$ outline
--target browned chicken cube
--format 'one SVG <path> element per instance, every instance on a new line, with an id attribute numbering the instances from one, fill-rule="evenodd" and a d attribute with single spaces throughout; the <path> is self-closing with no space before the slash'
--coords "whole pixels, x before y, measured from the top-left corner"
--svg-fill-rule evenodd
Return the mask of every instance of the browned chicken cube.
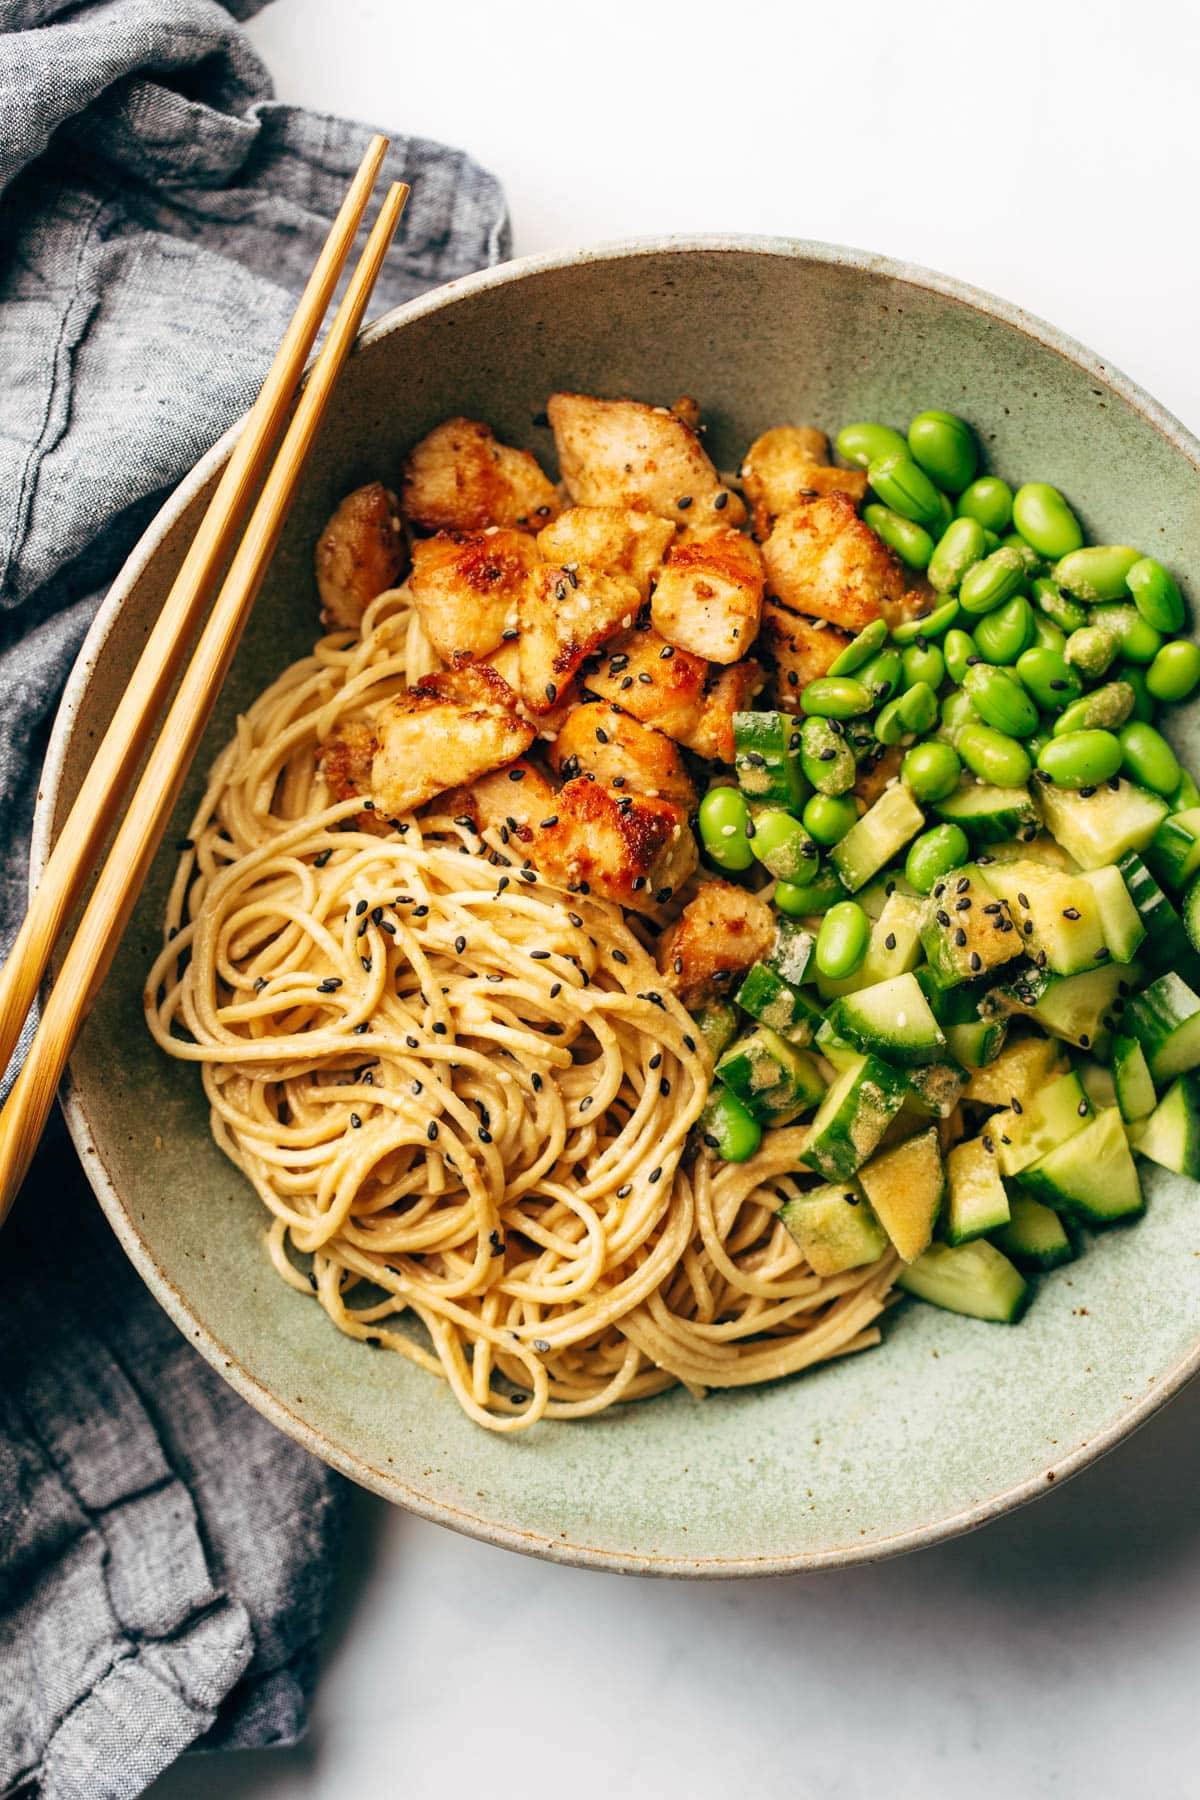
<path id="1" fill-rule="evenodd" d="M 315 559 L 316 577 L 324 622 L 334 629 L 357 629 L 370 601 L 397 584 L 406 566 L 406 546 L 399 522 L 397 497 L 379 482 L 371 482 L 347 495 L 329 518 L 318 540 Z"/>
<path id="2" fill-rule="evenodd" d="M 339 802 L 352 798 L 370 799 L 371 769 L 378 742 L 373 724 L 365 719 L 347 719 L 336 729 L 318 750 L 318 763 L 332 800 Z M 374 813 L 372 800 L 370 810 L 365 808 L 353 816 L 352 822 L 357 828 L 378 836 L 387 836 L 391 829 L 389 821 Z"/>
<path id="3" fill-rule="evenodd" d="M 824 433 L 812 427 L 780 426 L 766 431 L 752 444 L 743 461 L 741 473 L 746 498 L 751 506 L 754 530 L 761 539 L 767 536 L 776 518 L 805 499 L 841 492 L 859 506 L 865 497 L 867 482 L 865 470 L 836 468 L 829 464 L 829 445 Z"/>
<path id="4" fill-rule="evenodd" d="M 633 625 L 641 600 L 636 586 L 625 576 L 610 576 L 592 568 L 568 569 L 557 565 L 539 564 L 525 585 L 519 603 L 520 637 L 518 641 L 521 696 L 531 713 L 543 714 L 555 707 L 583 662 L 612 635 Z"/>
<path id="5" fill-rule="evenodd" d="M 414 543 L 410 591 L 427 637 L 444 662 L 484 657 L 499 646 L 505 632 L 517 630 L 519 597 L 539 557 L 533 535 L 512 529 L 493 528 L 475 534 L 443 533 Z"/>
<path id="6" fill-rule="evenodd" d="M 676 532 L 671 522 L 648 512 L 613 506 L 569 506 L 538 534 L 538 550 L 547 562 L 574 566 L 587 565 L 612 575 L 623 575 L 635 583 L 643 600 L 648 596 L 650 582 Z"/>
<path id="7" fill-rule="evenodd" d="M 676 744 L 664 734 L 646 726 L 613 705 L 602 703 L 576 705 L 567 715 L 549 752 L 553 768 L 566 781 L 584 775 L 609 788 L 672 800 L 689 809 L 696 803 L 695 789 Z"/>
<path id="8" fill-rule="evenodd" d="M 745 520 L 745 507 L 739 496 L 724 487 L 693 426 L 678 412 L 628 399 L 605 399 L 561 392 L 552 396 L 546 407 L 554 433 L 562 477 L 572 501 L 583 506 L 634 506 L 684 524 L 710 510 L 722 513 L 727 524 L 738 525 Z"/>
<path id="9" fill-rule="evenodd" d="M 540 527 L 557 513 L 560 504 L 557 492 L 531 453 L 498 442 L 488 424 L 464 418 L 452 418 L 438 425 L 409 452 L 402 474 L 401 509 L 405 518 L 422 530 L 478 531 L 489 525 Z"/>
<path id="10" fill-rule="evenodd" d="M 694 1007 L 712 996 L 727 994 L 737 980 L 772 949 L 776 928 L 770 907 L 756 895 L 723 880 L 706 881 L 659 942 L 658 966 L 687 1007 Z"/>
<path id="11" fill-rule="evenodd" d="M 553 823 L 539 827 L 528 850 L 532 860 L 550 879 L 633 909 L 648 910 L 661 903 L 688 880 L 698 864 L 698 851 L 684 807 L 667 800 L 616 792 L 584 777 L 566 783 L 554 799 Z"/>
<path id="12" fill-rule="evenodd" d="M 661 731 L 678 742 L 688 743 L 704 709 L 707 665 L 704 660 L 674 648 L 652 629 L 633 629 L 611 644 L 597 668 L 584 674 L 584 685 L 591 691 L 617 705 L 643 723 Z"/>
<path id="13" fill-rule="evenodd" d="M 480 829 L 497 831 L 505 841 L 528 848 L 542 822 L 554 814 L 557 798 L 555 791 L 540 770 L 522 758 L 508 768 L 485 775 L 447 797 L 447 810 L 473 818 Z"/>
<path id="14" fill-rule="evenodd" d="M 654 591 L 651 609 L 652 623 L 661 636 L 678 648 L 720 664 L 734 663 L 748 652 L 758 633 L 765 574 L 761 553 L 751 539 L 731 528 L 702 539 L 677 545 L 671 550 Z"/>
<path id="15" fill-rule="evenodd" d="M 699 716 L 688 735 L 679 740 L 704 758 L 730 763 L 734 760 L 734 714 L 748 709 L 765 684 L 765 671 L 755 660 L 747 659 L 722 670 L 708 685 Z"/>
<path id="16" fill-rule="evenodd" d="M 763 546 L 769 592 L 787 609 L 827 619 L 855 634 L 901 599 L 907 583 L 900 564 L 873 531 L 857 515 L 852 501 L 840 494 L 803 502 L 781 516 Z"/>
<path id="17" fill-rule="evenodd" d="M 798 713 L 800 691 L 811 681 L 827 673 L 831 665 L 850 642 L 851 636 L 822 620 L 813 620 L 768 603 L 763 609 L 760 642 L 773 661 L 773 697 L 779 708 Z"/>

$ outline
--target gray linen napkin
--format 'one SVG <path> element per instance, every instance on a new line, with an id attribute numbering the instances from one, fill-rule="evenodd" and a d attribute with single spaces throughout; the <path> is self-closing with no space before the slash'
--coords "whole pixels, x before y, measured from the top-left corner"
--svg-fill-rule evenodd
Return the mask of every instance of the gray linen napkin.
<path id="1" fill-rule="evenodd" d="M 7 949 L 24 905 L 28 833 L 38 769 L 59 690 L 107 583 L 166 492 L 251 400 L 368 138 L 366 128 L 281 105 L 236 20 L 255 6 L 204 0 L 0 0 L 0 948 Z M 337 1480 L 239 1401 L 157 1311 L 97 1213 L 60 1126 L 53 1128 L 0 1246 L 0 1792 L 55 1800 L 116 1800 L 139 1793 L 185 1747 L 286 1743 L 302 1732 L 317 1644 L 336 1563 L 343 1497 Z M 462 154 L 422 140 L 395 138 L 387 172 L 413 183 L 413 199 L 374 296 L 379 310 L 506 254 L 508 225 L 498 185 Z"/>

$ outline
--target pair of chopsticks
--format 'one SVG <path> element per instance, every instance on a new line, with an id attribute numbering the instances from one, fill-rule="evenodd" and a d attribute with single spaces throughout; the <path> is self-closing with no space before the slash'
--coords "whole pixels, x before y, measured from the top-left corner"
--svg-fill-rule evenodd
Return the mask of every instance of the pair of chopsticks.
<path id="1" fill-rule="evenodd" d="M 262 582 L 323 412 L 360 326 L 367 303 L 409 195 L 406 183 L 391 184 L 280 444 L 279 440 L 308 358 L 376 183 L 389 140 L 376 135 L 364 156 L 239 439 L 59 835 L 0 978 L 0 1071 L 10 1060 L 59 937 L 86 883 L 147 746 L 148 757 L 48 997 L 23 1067 L 0 1114 L 0 1225 L 4 1221 L 40 1139 L 73 1044 L 108 968 L 182 787 Z M 156 738 L 154 730 L 220 570 L 232 551 L 232 560 Z M 261 480 L 261 492 L 238 539 L 251 497 Z"/>

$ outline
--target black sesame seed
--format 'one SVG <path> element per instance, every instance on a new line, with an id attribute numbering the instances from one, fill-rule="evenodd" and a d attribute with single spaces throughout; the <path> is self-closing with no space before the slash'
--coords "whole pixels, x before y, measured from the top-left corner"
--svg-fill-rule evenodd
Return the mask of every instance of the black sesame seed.
<path id="1" fill-rule="evenodd" d="M 668 660 L 672 659 L 675 653 L 675 647 L 672 645 L 666 645 L 659 653 L 660 660 Z"/>
<path id="2" fill-rule="evenodd" d="M 508 779 L 514 782 L 519 782 L 524 779 L 526 770 L 515 768 L 509 771 Z"/>
<path id="3" fill-rule="evenodd" d="M 485 1144 L 491 1144 L 493 1140 L 492 1136 L 486 1128 L 480 1127 L 477 1134 L 479 1141 Z"/>
<path id="4" fill-rule="evenodd" d="M 967 940 L 967 936 L 965 930 L 958 926 L 954 933 L 954 942 L 959 947 L 965 947 Z"/>
<path id="5" fill-rule="evenodd" d="M 1069 907 L 1062 910 L 1062 915 L 1064 919 L 1075 921 L 1079 920 L 1081 916 L 1079 909 L 1073 907 Z"/>
<path id="6" fill-rule="evenodd" d="M 1091 1041 L 1090 1035 L 1086 1033 L 1081 1033 L 1079 1037 L 1079 1043 L 1082 1048 L 1089 1048 Z"/>
<path id="7" fill-rule="evenodd" d="M 368 911 L 368 902 L 364 899 L 357 902 L 355 908 L 355 915 L 360 917 Z"/>
<path id="8" fill-rule="evenodd" d="M 676 504 L 680 510 L 685 510 L 692 506 L 693 501 L 693 497 L 688 494 L 677 499 Z"/>
<path id="9" fill-rule="evenodd" d="M 357 1129 L 361 1128 L 362 1122 L 360 1117 L 356 1112 L 351 1112 L 349 1116 L 350 1124 L 353 1129 Z"/>
<path id="10" fill-rule="evenodd" d="M 532 1085 L 535 1092 L 540 1092 L 543 1085 L 543 1080 L 539 1073 L 534 1072 L 531 1077 Z"/>
<path id="11" fill-rule="evenodd" d="M 334 992 L 341 987 L 342 982 L 341 978 L 329 977 L 322 980 L 318 985 L 316 991 L 322 994 L 326 994 Z"/>
<path id="12" fill-rule="evenodd" d="M 982 960 L 978 952 L 972 951 L 969 958 L 969 965 L 973 972 L 978 972 L 982 967 Z"/>
<path id="13" fill-rule="evenodd" d="M 653 682 L 653 676 L 647 671 L 640 671 L 637 678 L 640 683 L 650 686 Z"/>
<path id="14" fill-rule="evenodd" d="M 435 1035 L 443 1036 L 447 1034 L 447 1027 L 445 1023 L 439 1021 L 433 1023 L 432 1030 Z"/>
<path id="15" fill-rule="evenodd" d="M 426 1134 L 428 1141 L 432 1142 L 436 1140 L 438 1136 L 438 1125 L 436 1121 L 430 1121 Z"/>
<path id="16" fill-rule="evenodd" d="M 329 861 L 333 853 L 332 845 L 321 851 L 314 859 L 314 866 L 318 868 L 324 868 Z"/>
<path id="17" fill-rule="evenodd" d="M 650 1185 L 656 1184 L 661 1178 L 663 1171 L 660 1166 L 651 1171 L 648 1180 Z"/>
<path id="18" fill-rule="evenodd" d="M 1019 1115 L 1023 1113 L 1023 1106 L 1019 1098 L 1013 1096 L 1010 1103 L 1011 1109 L 1015 1114 Z"/>

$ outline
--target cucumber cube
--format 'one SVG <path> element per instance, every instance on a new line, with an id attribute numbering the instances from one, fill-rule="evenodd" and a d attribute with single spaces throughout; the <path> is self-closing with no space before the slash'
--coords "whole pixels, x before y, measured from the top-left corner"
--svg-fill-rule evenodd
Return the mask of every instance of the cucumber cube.
<path id="1" fill-rule="evenodd" d="M 896 1284 L 910 1294 L 940 1308 L 977 1319 L 1014 1325 L 1026 1308 L 1030 1295 L 1028 1284 L 1010 1260 L 986 1240 L 981 1239 L 962 1246 L 932 1245 L 917 1261 L 900 1272 Z"/>
<path id="2" fill-rule="evenodd" d="M 1163 1167 L 1194 1179 L 1200 1178 L 1200 1079 L 1191 1075 L 1181 1077 L 1173 1083 L 1160 1103 L 1142 1126 L 1137 1139 L 1137 1151 Z"/>
<path id="3" fill-rule="evenodd" d="M 1130 1002 L 1126 1018 L 1127 1027 L 1142 1045 L 1153 1082 L 1160 1088 L 1175 1077 L 1200 1065 L 1200 998 L 1177 973 L 1170 972 L 1161 976 Z"/>
<path id="4" fill-rule="evenodd" d="M 891 1120 L 904 1101 L 907 1086 L 903 1075 L 878 1057 L 855 1055 L 843 1068 L 828 1090 L 812 1122 L 801 1160 L 833 1182 L 856 1173 L 877 1146 Z"/>
<path id="5" fill-rule="evenodd" d="M 1094 1226 L 1141 1214 L 1145 1203 L 1119 1110 L 1114 1107 L 1099 1113 L 1080 1131 L 1021 1173 L 1020 1179 L 1025 1188 L 1054 1209 Z"/>
<path id="6" fill-rule="evenodd" d="M 865 885 L 877 872 L 894 859 L 909 841 L 924 827 L 924 816 L 903 784 L 898 781 L 895 786 L 888 788 L 831 851 L 831 861 L 846 888 L 853 893 Z"/>
<path id="7" fill-rule="evenodd" d="M 945 1236 L 950 1245 L 959 1245 L 994 1231 L 1008 1222 L 1010 1215 L 1009 1200 L 999 1169 L 994 1140 L 981 1136 L 956 1145 L 946 1157 L 948 1196 Z"/>
<path id="8" fill-rule="evenodd" d="M 834 1002 L 827 1016 L 833 1031 L 863 1052 L 876 1052 L 898 1066 L 911 1066 L 936 1062 L 945 1056 L 946 1040 L 913 973 L 908 972 L 870 986 Z"/>
<path id="9" fill-rule="evenodd" d="M 1084 870 L 1119 862 L 1128 851 L 1142 852 L 1149 845 L 1167 813 L 1167 802 L 1121 778 L 1114 789 L 1107 782 L 1089 794 L 1042 784 L 1039 796 L 1042 813 L 1051 834 Z"/>
<path id="10" fill-rule="evenodd" d="M 1008 1224 L 995 1233 L 995 1245 L 1021 1268 L 1042 1272 L 1047 1272 L 1073 1260 L 1076 1251 L 1058 1214 L 1030 1195 L 1017 1193 L 1010 1197 L 1011 1218 Z"/>
<path id="11" fill-rule="evenodd" d="M 860 1182 L 894 1248 L 905 1262 L 912 1262 L 929 1246 L 945 1192 L 945 1176 L 936 1130 L 931 1129 L 875 1157 L 862 1168 Z"/>
<path id="12" fill-rule="evenodd" d="M 824 1278 L 877 1261 L 889 1249 L 888 1239 L 858 1183 L 849 1178 L 843 1183 L 823 1186 L 790 1199 L 779 1212 L 780 1219 L 800 1249 L 813 1273 Z"/>

